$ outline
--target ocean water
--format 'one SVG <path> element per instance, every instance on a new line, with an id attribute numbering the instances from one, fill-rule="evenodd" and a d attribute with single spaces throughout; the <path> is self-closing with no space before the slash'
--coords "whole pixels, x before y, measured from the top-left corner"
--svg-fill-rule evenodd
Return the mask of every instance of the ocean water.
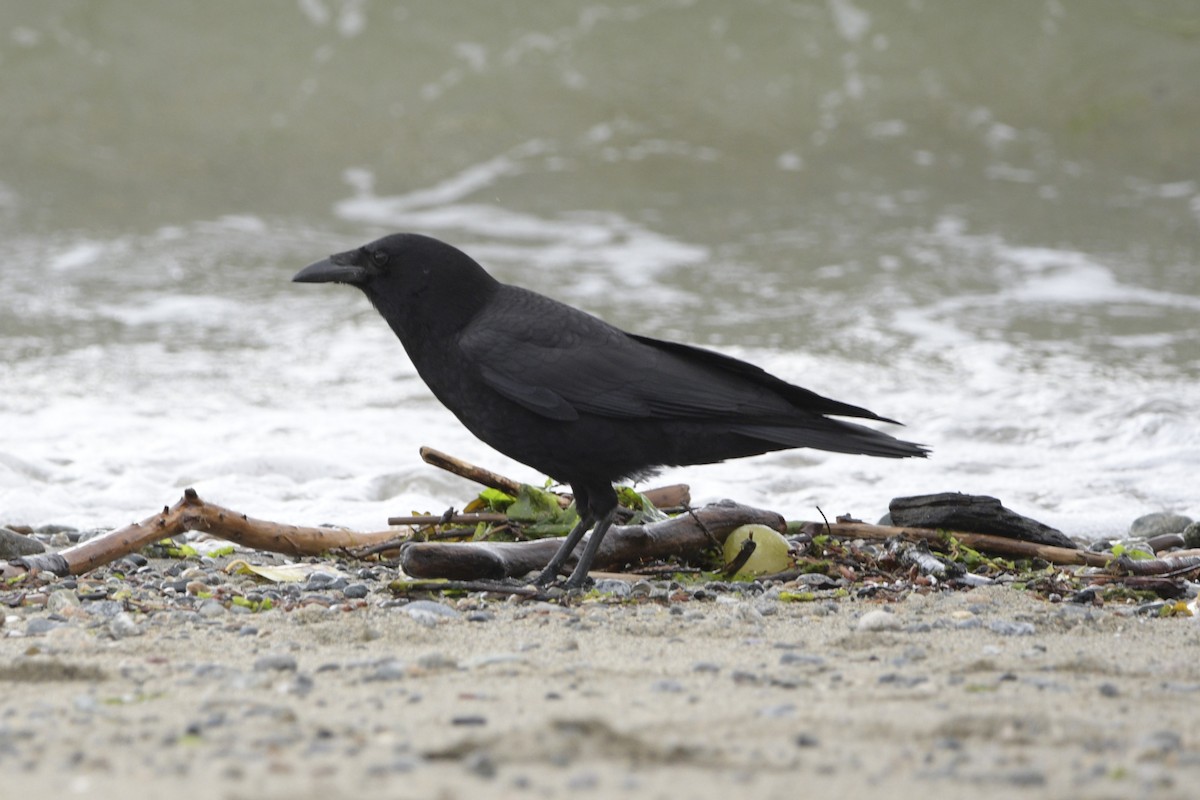
<path id="1" fill-rule="evenodd" d="M 290 284 L 290 275 L 310 261 L 398 229 L 433 234 L 467 250 L 501 279 L 537 289 L 638 333 L 705 345 L 761 365 L 783 378 L 907 423 L 891 432 L 934 448 L 928 461 L 895 461 L 800 451 L 666 471 L 650 482 L 688 482 L 698 503 L 726 496 L 798 519 L 848 513 L 873 521 L 895 496 L 948 490 L 985 494 L 1075 536 L 1117 536 L 1138 514 L 1165 509 L 1200 516 L 1200 144 L 1200 61 L 1194 4 L 760 2 L 756 3 L 432 4 L 299 1 L 180 3 L 154 10 L 51 2 L 0 9 L 0 235 L 0 522 L 110 527 L 148 516 L 192 485 L 208 500 L 276 521 L 382 528 L 388 515 L 462 507 L 476 489 L 421 463 L 416 449 L 429 445 L 526 481 L 543 478 L 476 442 L 428 393 L 385 324 L 354 289 Z"/>

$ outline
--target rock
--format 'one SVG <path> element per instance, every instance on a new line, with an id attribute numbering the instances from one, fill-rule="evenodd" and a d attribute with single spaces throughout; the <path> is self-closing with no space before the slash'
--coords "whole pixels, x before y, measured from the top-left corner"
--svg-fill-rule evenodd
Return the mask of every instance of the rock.
<path id="1" fill-rule="evenodd" d="M 23 556 L 35 555 L 45 552 L 45 547 L 39 540 L 23 535 L 5 527 L 0 527 L 0 560 L 14 560 Z"/>
<path id="2" fill-rule="evenodd" d="M 1144 539 L 1163 534 L 1184 532 L 1187 527 L 1194 522 L 1191 518 L 1183 515 L 1166 512 L 1154 512 L 1139 517 L 1131 523 L 1129 533 L 1131 537 Z"/>
<path id="3" fill-rule="evenodd" d="M 1188 548 L 1200 548 L 1200 522 L 1193 522 L 1186 527 L 1182 532 L 1183 540 L 1183 547 Z"/>
<path id="4" fill-rule="evenodd" d="M 289 654 L 284 654 L 268 654 L 256 660 L 254 664 L 254 669 L 261 672 L 266 671 L 285 671 L 296 672 L 298 665 L 296 658 Z"/>
<path id="5" fill-rule="evenodd" d="M 895 631 L 901 629 L 901 623 L 893 613 L 879 609 L 875 609 L 864 614 L 858 621 L 856 625 L 856 630 L 865 632 L 886 631 Z"/>
<path id="6" fill-rule="evenodd" d="M 1036 631 L 1035 626 L 1029 622 L 1024 622 L 1001 620 L 992 620 L 987 625 L 988 629 L 1000 635 L 1007 636 L 1018 636 L 1033 635 Z"/>
<path id="7" fill-rule="evenodd" d="M 404 611 L 417 622 L 426 626 L 432 626 L 443 620 L 460 618 L 461 614 L 449 606 L 439 602 L 423 600 L 416 600 L 403 606 Z"/>
<path id="8" fill-rule="evenodd" d="M 895 526 L 953 530 L 994 535 L 1071 549 L 1077 549 L 1077 545 L 1059 531 L 1007 509 L 996 498 L 955 493 L 934 494 L 896 498 L 888 505 Z"/>

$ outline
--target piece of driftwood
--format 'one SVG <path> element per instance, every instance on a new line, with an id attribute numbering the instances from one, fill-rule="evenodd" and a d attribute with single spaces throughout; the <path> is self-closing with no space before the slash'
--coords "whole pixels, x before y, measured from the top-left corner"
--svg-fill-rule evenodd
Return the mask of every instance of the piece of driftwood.
<path id="1" fill-rule="evenodd" d="M 714 544 L 723 542 L 734 529 L 745 524 L 763 524 L 780 531 L 785 530 L 783 518 L 778 513 L 747 507 L 727 500 L 664 521 L 641 525 L 613 526 L 603 540 L 594 564 L 597 569 L 619 568 L 631 562 L 676 556 L 686 559 L 694 557 Z M 401 548 L 400 565 L 405 573 L 416 578 L 436 577 L 460 580 L 497 579 L 521 576 L 545 566 L 562 543 L 557 537 L 523 542 L 410 542 Z M 576 549 L 581 553 L 586 537 Z"/>
<path id="2" fill-rule="evenodd" d="M 429 464 L 484 486 L 498 490 L 515 497 L 520 491 L 521 483 L 515 480 L 470 463 L 427 446 L 422 446 L 419 450 L 422 459 Z M 690 488 L 682 483 L 667 486 L 651 488 L 642 493 L 655 507 L 660 509 L 684 507 L 690 504 Z M 574 500 L 569 494 L 556 494 L 560 506 L 565 508 Z"/>
<path id="3" fill-rule="evenodd" d="M 1078 549 L 1074 542 L 1057 530 L 1005 508 L 997 498 L 947 492 L 943 493 L 896 498 L 891 501 L 889 508 L 892 524 L 898 527 L 951 530 L 994 535 L 1068 549 Z"/>
<path id="4" fill-rule="evenodd" d="M 191 531 L 202 531 L 253 549 L 265 550 L 297 556 L 317 555 L 331 550 L 361 546 L 394 539 L 398 531 L 358 532 L 342 529 L 288 525 L 250 518 L 243 514 L 203 501 L 193 489 L 188 488 L 177 503 L 144 520 L 92 538 L 56 553 L 28 556 L 12 561 L 0 573 L 9 576 L 32 570 L 47 571 L 57 575 L 79 575 L 113 561 L 156 541 Z"/>
<path id="5" fill-rule="evenodd" d="M 1062 565 L 1082 565 L 1098 567 L 1108 567 L 1113 565 L 1115 558 L 1111 555 L 1036 543 L 994 535 L 951 530 L 939 530 L 911 527 L 872 525 L 868 523 L 840 522 L 829 524 L 822 522 L 801 522 L 803 532 L 813 535 L 829 534 L 841 538 L 858 538 L 882 540 L 894 537 L 905 537 L 934 542 L 942 540 L 947 533 L 973 549 L 1004 556 L 1023 558 L 1040 558 L 1051 563 Z"/>
<path id="6" fill-rule="evenodd" d="M 389 517 L 387 521 L 389 525 L 418 526 L 416 527 L 435 525 L 476 525 L 481 522 L 488 523 L 500 523 L 508 521 L 507 514 L 492 512 L 479 512 L 477 513 L 461 513 L 447 514 L 440 516 L 434 514 L 401 516 Z"/>

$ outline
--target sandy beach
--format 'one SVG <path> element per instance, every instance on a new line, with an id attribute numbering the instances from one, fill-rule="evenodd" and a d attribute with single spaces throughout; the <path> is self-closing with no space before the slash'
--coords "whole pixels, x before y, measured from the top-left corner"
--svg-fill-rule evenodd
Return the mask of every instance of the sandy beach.
<path id="1" fill-rule="evenodd" d="M 3 797 L 43 796 L 221 798 L 436 797 L 858 797 L 877 792 L 890 797 L 1192 797 L 1200 780 L 1200 727 L 1192 704 L 1200 691 L 1200 627 L 1192 617 L 1160 618 L 1134 614 L 1134 606 L 1054 604 L 1002 586 L 889 599 L 849 597 L 790 603 L 771 590 L 759 594 L 709 592 L 680 601 L 604 595 L 567 605 L 473 596 L 406 603 L 377 582 L 357 601 L 240 614 L 211 601 L 192 609 L 142 613 L 57 598 L 50 584 L 47 607 L 10 607 L 0 641 L 0 786 Z"/>

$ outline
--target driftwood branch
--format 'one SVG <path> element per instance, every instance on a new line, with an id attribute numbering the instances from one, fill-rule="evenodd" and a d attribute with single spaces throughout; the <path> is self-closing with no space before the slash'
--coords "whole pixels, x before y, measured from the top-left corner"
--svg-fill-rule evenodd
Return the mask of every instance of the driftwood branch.
<path id="1" fill-rule="evenodd" d="M 736 528 L 745 524 L 762 524 L 784 531 L 783 517 L 775 513 L 724 501 L 664 521 L 642 525 L 613 526 L 604 538 L 594 564 L 596 570 L 619 568 L 631 562 L 675 556 L 689 558 L 724 540 Z M 400 565 L 405 573 L 416 578 L 440 577 L 460 580 L 495 579 L 520 576 L 545 567 L 562 542 L 557 537 L 523 542 L 414 542 L 406 544 L 401 550 Z M 581 552 L 584 545 L 582 541 L 576 551 Z"/>
<path id="2" fill-rule="evenodd" d="M 267 550 L 297 556 L 316 555 L 334 549 L 362 546 L 393 539 L 397 532 L 393 530 L 364 533 L 342 529 L 295 526 L 250 518 L 243 514 L 204 501 L 189 487 L 176 504 L 151 517 L 123 528 L 99 535 L 56 553 L 24 557 L 9 564 L 5 574 L 18 574 L 23 571 L 40 570 L 59 575 L 79 575 L 120 558 L 156 541 L 191 531 L 202 531 L 253 549 Z"/>
<path id="3" fill-rule="evenodd" d="M 422 458 L 426 463 L 490 488 L 496 489 L 512 496 L 519 494 L 521 483 L 515 480 L 457 458 L 427 446 L 422 446 L 419 451 Z M 688 505 L 690 501 L 689 487 L 681 483 L 662 487 L 651 488 L 642 493 L 656 508 L 676 508 Z M 566 508 L 572 501 L 572 496 L 565 494 L 556 494 L 560 506 Z"/>
<path id="4" fill-rule="evenodd" d="M 942 531 L 924 528 L 885 526 L 862 523 L 843 522 L 828 524 L 824 522 L 802 522 L 803 530 L 813 535 L 827 533 L 840 538 L 858 538 L 882 540 L 898 537 L 934 542 L 943 541 L 946 535 L 952 536 L 969 547 L 998 555 L 1022 558 L 1039 558 L 1058 565 L 1080 565 L 1098 567 L 1110 567 L 1115 559 L 1110 555 L 1035 543 L 993 535 L 955 531 Z"/>

